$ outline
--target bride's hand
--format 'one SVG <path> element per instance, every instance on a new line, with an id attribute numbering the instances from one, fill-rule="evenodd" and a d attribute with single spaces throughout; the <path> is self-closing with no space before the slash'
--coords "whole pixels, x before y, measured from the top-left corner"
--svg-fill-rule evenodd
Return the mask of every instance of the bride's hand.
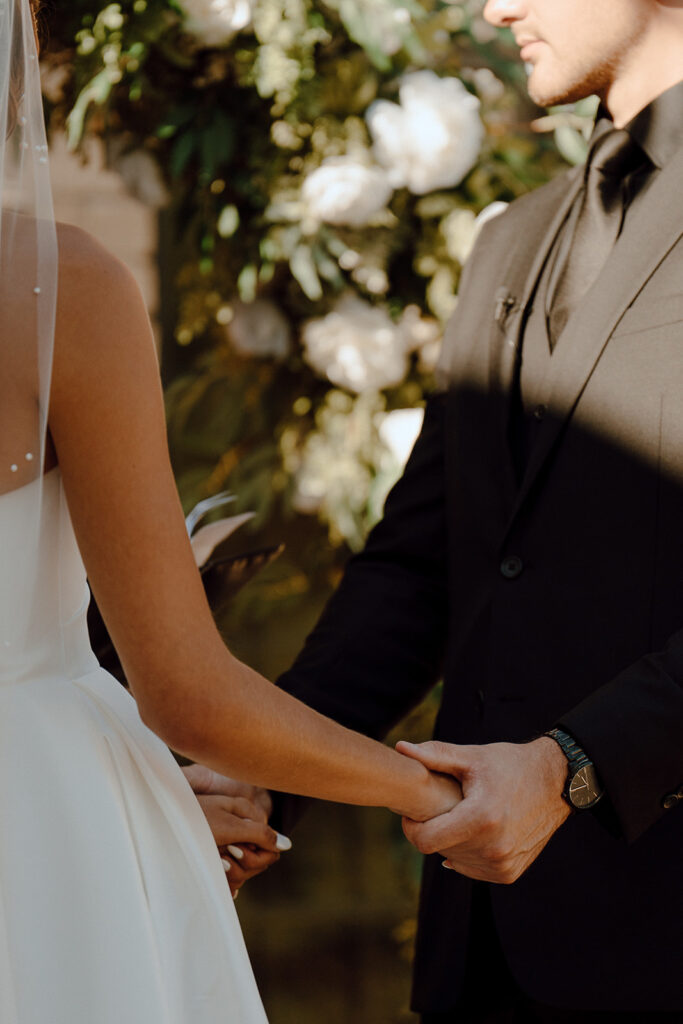
<path id="1" fill-rule="evenodd" d="M 423 822 L 452 810 L 463 798 L 462 790 L 459 783 L 453 776 L 430 771 L 427 778 L 423 791 L 420 796 L 418 810 L 413 810 L 410 816 L 411 820 Z"/>
<path id="2" fill-rule="evenodd" d="M 280 853 L 291 847 L 291 842 L 268 826 L 267 820 L 272 808 L 271 796 L 264 790 L 219 774 L 206 766 L 195 764 L 182 769 L 204 813 L 218 848 L 233 898 L 245 881 L 264 871 L 279 859 Z"/>

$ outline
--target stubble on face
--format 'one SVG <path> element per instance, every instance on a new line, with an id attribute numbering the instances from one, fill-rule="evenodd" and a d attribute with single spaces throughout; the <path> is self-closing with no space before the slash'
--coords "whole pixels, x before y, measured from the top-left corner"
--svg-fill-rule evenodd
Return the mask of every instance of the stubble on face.
<path id="1" fill-rule="evenodd" d="M 543 107 L 572 103 L 591 95 L 605 97 L 613 83 L 625 73 L 629 60 L 638 47 L 647 25 L 647 15 L 643 5 L 622 0 L 602 0 L 603 5 L 596 18 L 594 2 L 590 4 L 595 14 L 590 18 L 585 0 L 568 0 L 574 6 L 573 12 L 567 11 L 565 23 L 553 22 L 544 33 L 543 17 L 539 17 L 539 37 L 543 40 L 544 50 L 533 63 L 528 82 L 528 91 L 534 102 Z M 540 15 L 543 7 L 540 3 Z"/>

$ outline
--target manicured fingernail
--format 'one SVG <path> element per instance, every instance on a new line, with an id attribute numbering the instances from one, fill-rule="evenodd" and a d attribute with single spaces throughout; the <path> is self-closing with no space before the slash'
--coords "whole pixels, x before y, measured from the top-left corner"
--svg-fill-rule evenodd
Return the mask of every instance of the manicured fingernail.
<path id="1" fill-rule="evenodd" d="M 224 867 L 226 872 L 230 871 L 232 866 L 230 861 L 224 858 L 221 858 L 221 862 Z"/>
<path id="2" fill-rule="evenodd" d="M 244 851 L 237 846 L 233 845 L 228 845 L 227 849 L 232 856 L 239 860 L 243 859 L 244 855 Z"/>
<path id="3" fill-rule="evenodd" d="M 239 894 L 239 890 L 235 890 L 232 895 L 233 896 L 233 900 L 236 900 Z"/>
<path id="4" fill-rule="evenodd" d="M 276 850 L 279 852 L 285 852 L 291 850 L 292 846 L 291 840 L 286 836 L 278 832 L 276 835 L 277 836 L 276 843 Z"/>
<path id="5" fill-rule="evenodd" d="M 442 867 L 448 870 L 453 871 L 455 870 L 451 864 L 446 860 L 445 859 L 442 863 Z"/>

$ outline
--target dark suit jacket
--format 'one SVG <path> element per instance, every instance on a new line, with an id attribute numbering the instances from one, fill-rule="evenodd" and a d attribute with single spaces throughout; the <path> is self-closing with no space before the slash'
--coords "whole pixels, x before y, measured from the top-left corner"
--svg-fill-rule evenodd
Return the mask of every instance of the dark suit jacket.
<path id="1" fill-rule="evenodd" d="M 444 693 L 435 736 L 460 743 L 527 740 L 561 723 L 594 759 L 609 796 L 602 812 L 571 816 L 525 875 L 512 886 L 492 888 L 493 910 L 506 957 L 522 989 L 540 1002 L 589 1010 L 683 1010 L 683 213 L 683 150 L 659 175 L 633 213 L 601 275 L 570 321 L 553 358 L 551 394 L 524 477 L 516 480 L 509 444 L 510 395 L 524 314 L 546 252 L 579 184 L 573 172 L 517 202 L 485 227 L 464 275 L 457 312 L 448 328 L 442 365 L 444 390 L 428 403 L 423 428 L 403 477 L 387 500 L 384 520 L 348 567 L 341 585 L 282 685 L 324 713 L 369 735 L 382 736 L 443 675 Z M 437 1011 L 453 1007 L 463 974 L 471 883 L 427 857 L 420 908 L 414 994 L 415 1009 Z"/>

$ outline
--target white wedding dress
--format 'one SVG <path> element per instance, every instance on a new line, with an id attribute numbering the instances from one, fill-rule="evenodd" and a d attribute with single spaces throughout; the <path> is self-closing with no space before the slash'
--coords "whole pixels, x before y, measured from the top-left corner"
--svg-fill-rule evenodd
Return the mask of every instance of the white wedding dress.
<path id="1" fill-rule="evenodd" d="M 217 850 L 196 799 L 165 745 L 141 722 L 134 700 L 99 666 L 89 644 L 86 621 L 89 592 L 63 494 L 58 468 L 44 476 L 45 527 L 41 539 L 41 600 L 26 653 L 19 655 L 2 624 L 12 621 L 11 609 L 28 596 L 22 592 L 22 551 L 12 547 L 36 482 L 0 496 L 0 1024 L 265 1024 L 265 1017 Z"/>

